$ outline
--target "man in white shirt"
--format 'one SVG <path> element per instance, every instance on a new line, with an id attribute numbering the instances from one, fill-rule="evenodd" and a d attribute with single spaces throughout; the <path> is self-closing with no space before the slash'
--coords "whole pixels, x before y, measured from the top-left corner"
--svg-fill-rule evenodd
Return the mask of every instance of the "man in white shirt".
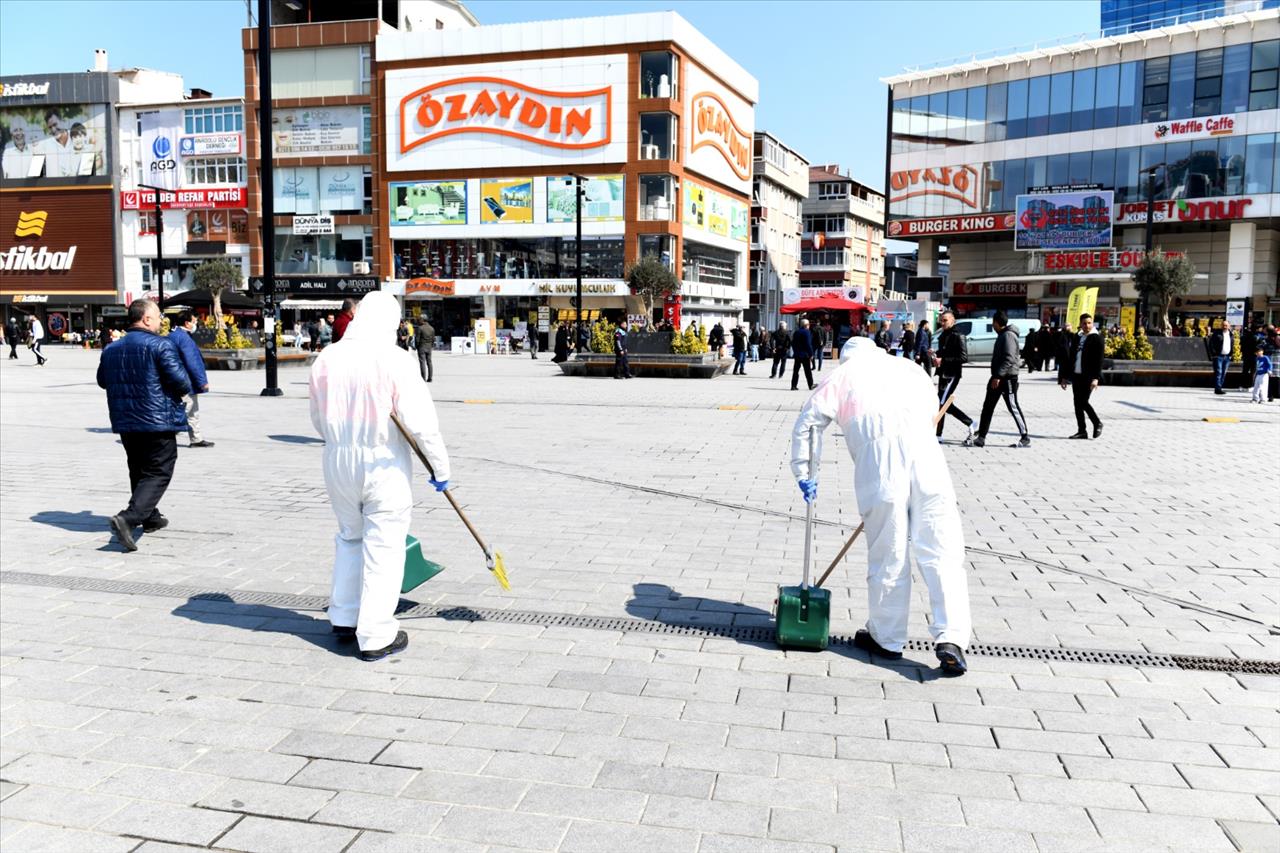
<path id="1" fill-rule="evenodd" d="M 37 316 L 33 314 L 30 322 L 31 344 L 31 349 L 37 360 L 38 366 L 43 366 L 47 360 L 42 354 L 42 342 L 45 335 L 45 331 L 43 325 Z"/>
<path id="2" fill-rule="evenodd" d="M 45 115 L 46 137 L 36 147 L 35 153 L 45 155 L 44 176 L 48 178 L 74 176 L 79 162 L 72 148 L 69 130 L 64 124 L 58 109 L 54 108 L 47 111 Z"/>
<path id="3" fill-rule="evenodd" d="M 1226 393 L 1224 389 L 1225 380 L 1231 361 L 1235 340 L 1230 322 L 1224 322 L 1220 329 L 1214 331 L 1212 335 L 1206 340 L 1206 347 L 1214 368 L 1215 394 L 1222 395 Z"/>
<path id="4" fill-rule="evenodd" d="M 10 141 L 6 144 L 0 157 L 0 161 L 3 165 L 3 177 L 7 179 L 26 178 L 34 152 L 33 146 L 28 143 L 26 121 L 16 116 L 10 124 L 9 129 Z"/>

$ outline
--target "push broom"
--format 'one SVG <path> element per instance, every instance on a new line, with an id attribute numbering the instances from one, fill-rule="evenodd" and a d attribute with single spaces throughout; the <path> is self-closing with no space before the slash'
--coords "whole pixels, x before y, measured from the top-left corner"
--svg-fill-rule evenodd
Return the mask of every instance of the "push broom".
<path id="1" fill-rule="evenodd" d="M 511 590 L 502 554 L 490 548 L 470 521 L 452 494 L 451 490 L 445 489 L 443 494 L 482 550 L 486 558 L 487 567 L 494 575 L 502 589 Z M 431 478 L 436 479 L 434 469 L 417 442 L 409 432 L 397 414 L 393 412 L 390 417 L 426 468 Z"/>
<path id="2" fill-rule="evenodd" d="M 847 553 L 864 529 L 864 524 L 861 522 L 815 585 L 821 587 Z M 942 405 L 933 421 L 935 427 L 945 415 L 957 394 L 953 392 Z"/>

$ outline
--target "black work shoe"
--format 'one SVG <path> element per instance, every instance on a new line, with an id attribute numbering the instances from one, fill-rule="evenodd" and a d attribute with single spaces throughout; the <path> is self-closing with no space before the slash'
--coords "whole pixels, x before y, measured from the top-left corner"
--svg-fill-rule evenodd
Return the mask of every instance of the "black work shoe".
<path id="1" fill-rule="evenodd" d="M 361 650 L 359 654 L 360 658 L 365 661 L 376 661 L 388 656 L 404 650 L 408 644 L 408 637 L 406 632 L 402 630 L 397 633 L 392 643 L 382 649 L 370 650 Z"/>
<path id="2" fill-rule="evenodd" d="M 356 628 L 353 626 L 346 626 L 332 625 L 332 632 L 339 643 L 345 643 L 350 642 L 356 639 Z"/>
<path id="3" fill-rule="evenodd" d="M 143 533 L 152 533 L 163 529 L 169 525 L 169 520 L 161 514 L 158 513 L 143 523 L 142 527 Z"/>
<path id="4" fill-rule="evenodd" d="M 935 652 L 940 663 L 943 676 L 948 677 L 956 677 L 964 675 L 967 670 L 967 665 L 962 651 L 958 645 L 951 643 L 938 643 L 935 648 Z"/>
<path id="5" fill-rule="evenodd" d="M 1101 434 L 1104 426 L 1100 423 L 1094 425 L 1093 430 L 1093 438 L 1095 439 L 1099 438 Z"/>
<path id="6" fill-rule="evenodd" d="M 1082 431 L 1069 436 L 1069 439 L 1088 439 L 1089 437 L 1087 433 Z"/>
<path id="7" fill-rule="evenodd" d="M 902 653 L 888 650 L 879 645 L 867 629 L 863 628 L 858 630 L 855 635 L 854 642 L 855 646 L 872 654 L 892 660 L 898 660 L 902 658 Z"/>
<path id="8" fill-rule="evenodd" d="M 137 545 L 132 533 L 131 527 L 125 520 L 121 514 L 116 514 L 110 520 L 110 524 L 119 542 L 126 551 L 132 552 L 137 550 Z"/>
<path id="9" fill-rule="evenodd" d="M 978 435 L 973 437 L 972 441 L 969 446 L 980 447 L 980 448 L 985 446 L 985 437 Z"/>
<path id="10" fill-rule="evenodd" d="M 1022 447 L 1029 447 L 1031 444 L 1031 440 L 1029 436 L 1023 435 L 1017 445 L 1017 446 Z"/>
<path id="11" fill-rule="evenodd" d="M 216 445 L 214 444 L 216 443 L 205 440 L 201 440 L 203 441 L 189 443 L 189 447 L 198 448 L 212 447 Z"/>

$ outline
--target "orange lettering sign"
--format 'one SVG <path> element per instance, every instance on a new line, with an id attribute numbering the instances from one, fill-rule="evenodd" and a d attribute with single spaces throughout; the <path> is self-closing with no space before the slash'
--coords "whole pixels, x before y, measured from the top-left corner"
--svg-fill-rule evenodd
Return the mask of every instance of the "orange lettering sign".
<path id="1" fill-rule="evenodd" d="M 444 296 L 453 296 L 455 291 L 455 283 L 452 279 L 447 281 L 424 277 L 407 280 L 405 290 L 406 295 L 424 292 Z"/>
<path id="2" fill-rule="evenodd" d="M 610 87 L 583 91 L 550 91 L 495 77 L 465 77 L 438 82 L 415 90 L 401 99 L 399 107 L 400 153 L 404 154 L 435 139 L 463 133 L 491 134 L 510 137 L 560 149 L 587 149 L 605 146 L 611 142 L 612 99 Z"/>
<path id="3" fill-rule="evenodd" d="M 957 200 L 969 208 L 979 209 L 979 174 L 972 166 L 949 166 L 943 167 L 905 170 L 892 173 L 890 177 L 891 196 L 888 200 L 892 203 L 920 196 L 934 195 Z"/>
<path id="4" fill-rule="evenodd" d="M 701 92 L 692 96 L 690 103 L 690 112 L 692 124 L 690 153 L 704 146 L 710 146 L 721 154 L 737 176 L 745 180 L 751 177 L 752 144 L 751 137 L 736 124 L 728 108 L 717 94 L 710 92 Z"/>

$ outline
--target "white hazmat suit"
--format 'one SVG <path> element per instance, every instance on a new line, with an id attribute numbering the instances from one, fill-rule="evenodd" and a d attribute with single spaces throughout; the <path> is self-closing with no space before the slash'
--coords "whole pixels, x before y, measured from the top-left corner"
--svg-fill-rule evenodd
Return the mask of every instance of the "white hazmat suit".
<path id="1" fill-rule="evenodd" d="M 323 349 L 310 371 L 311 421 L 325 441 L 323 464 L 326 487 L 338 522 L 332 591 L 328 615 L 333 626 L 354 626 L 361 651 L 383 649 L 395 640 L 399 624 L 394 615 L 402 582 L 412 503 L 411 482 L 414 453 L 389 417 L 395 411 L 426 453 L 440 482 L 449 480 L 450 466 L 430 392 L 420 377 L 414 358 L 395 344 L 401 309 L 393 295 L 377 291 L 366 296 L 341 341 Z"/>
<path id="2" fill-rule="evenodd" d="M 911 582 L 909 545 L 928 588 L 932 612 L 930 631 L 935 641 L 967 648 L 972 627 L 964 564 L 963 534 L 954 491 L 943 453 L 935 438 L 933 420 L 938 406 L 929 377 L 912 361 L 888 356 L 868 338 L 853 338 L 841 349 L 841 366 L 812 393 L 794 424 L 791 466 L 796 479 L 817 480 L 817 471 L 809 471 L 810 428 L 814 428 L 818 436 L 814 459 L 821 459 L 821 432 L 834 420 L 843 432 L 855 465 L 854 480 L 856 500 L 864 522 L 868 551 L 868 632 L 887 651 L 900 652 L 907 640 Z"/>

